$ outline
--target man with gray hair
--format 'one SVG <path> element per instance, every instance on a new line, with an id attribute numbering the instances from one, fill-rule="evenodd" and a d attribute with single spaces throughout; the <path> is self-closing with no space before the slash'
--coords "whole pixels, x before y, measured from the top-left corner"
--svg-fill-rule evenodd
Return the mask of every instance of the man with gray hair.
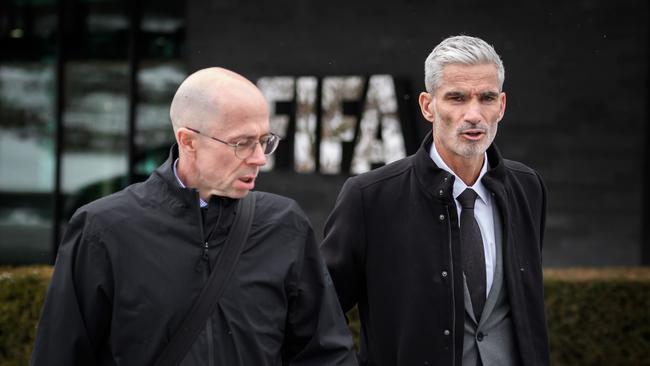
<path id="1" fill-rule="evenodd" d="M 41 315 L 31 365 L 170 365 L 197 366 L 356 365 L 352 341 L 309 222 L 296 203 L 286 198 L 264 192 L 252 192 L 260 168 L 278 145 L 278 138 L 270 131 L 267 101 L 256 86 L 239 74 L 219 67 L 196 71 L 181 84 L 172 102 L 170 115 L 176 140 L 167 161 L 146 180 L 80 208 L 71 219 L 58 253 L 53 277 Z"/>
<path id="2" fill-rule="evenodd" d="M 432 124 L 432 130 L 415 154 L 379 169 L 349 179 L 344 185 L 325 228 L 325 238 L 321 247 L 344 311 L 358 305 L 361 320 L 360 365 L 549 365 L 549 353 L 544 307 L 541 257 L 546 213 L 546 190 L 539 173 L 521 163 L 504 159 L 493 142 L 506 108 L 506 95 L 503 91 L 504 67 L 493 47 L 477 37 L 457 36 L 444 39 L 425 60 L 425 91 L 419 95 L 419 103 L 423 117 Z"/>

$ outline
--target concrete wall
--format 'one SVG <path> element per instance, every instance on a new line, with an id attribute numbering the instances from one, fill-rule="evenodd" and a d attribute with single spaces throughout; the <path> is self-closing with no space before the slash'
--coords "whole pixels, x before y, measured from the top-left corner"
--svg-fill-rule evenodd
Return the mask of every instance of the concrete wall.
<path id="1" fill-rule="evenodd" d="M 417 96 L 423 88 L 423 61 L 434 46 L 446 36 L 462 33 L 481 37 L 493 44 L 504 60 L 506 72 L 507 111 L 496 141 L 506 157 L 524 162 L 540 171 L 549 187 L 549 211 L 544 255 L 546 266 L 601 265 L 632 265 L 641 263 L 644 177 L 648 90 L 648 3 L 643 0 L 556 2 L 552 1 L 450 2 L 422 1 L 273 1 L 215 0 L 210 2 L 191 0 L 188 4 L 188 54 L 190 70 L 217 65 L 233 69 L 255 80 L 262 76 L 287 75 L 355 75 L 392 74 L 401 86 L 400 105 L 408 152 L 412 153 L 431 126 L 418 115 Z M 312 175 L 307 176 L 289 172 L 274 172 L 261 179 L 260 187 L 296 198 L 309 214 L 319 232 L 345 177 Z"/>

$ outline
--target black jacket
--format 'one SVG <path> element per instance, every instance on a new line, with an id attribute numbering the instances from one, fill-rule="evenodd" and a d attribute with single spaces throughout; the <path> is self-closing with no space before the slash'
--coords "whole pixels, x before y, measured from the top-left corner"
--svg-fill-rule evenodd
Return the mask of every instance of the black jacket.
<path id="1" fill-rule="evenodd" d="M 376 170 L 349 179 L 342 188 L 334 209 L 325 227 L 325 239 L 321 248 L 333 279 L 344 311 L 358 304 L 362 326 L 360 365 L 462 365 L 464 313 L 464 297 L 459 240 L 458 218 L 452 194 L 454 176 L 436 166 L 428 154 L 433 140 L 430 133 L 416 154 Z M 545 188 L 537 172 L 519 163 L 503 159 L 493 145 L 487 152 L 491 167 L 481 181 L 494 195 L 504 224 L 503 233 L 504 273 L 519 350 L 525 365 L 547 365 L 549 361 L 547 335 L 544 309 L 541 257 L 546 201 Z"/>
<path id="2" fill-rule="evenodd" d="M 168 342 L 200 291 L 227 235 L 237 206 L 230 199 L 211 199 L 210 210 L 219 209 L 216 227 L 203 230 L 197 191 L 180 188 L 170 167 L 178 151 L 173 149 L 170 159 L 154 172 L 148 180 L 85 206 L 78 210 L 71 220 L 59 251 L 52 280 L 42 312 L 32 358 L 32 365 L 150 365 Z M 250 192 L 256 195 L 256 208 L 249 239 L 217 309 L 181 365 L 355 365 L 352 342 L 326 268 L 318 250 L 310 224 L 295 202 L 273 194 Z M 206 252 L 203 238 L 213 230 Z"/>

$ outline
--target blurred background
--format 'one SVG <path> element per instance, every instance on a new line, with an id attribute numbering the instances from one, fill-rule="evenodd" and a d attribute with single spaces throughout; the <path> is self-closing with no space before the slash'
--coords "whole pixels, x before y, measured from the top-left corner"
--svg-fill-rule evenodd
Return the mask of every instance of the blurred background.
<path id="1" fill-rule="evenodd" d="M 541 172 L 549 189 L 544 261 L 546 267 L 650 265 L 650 128 L 648 124 L 648 21 L 650 9 L 645 0 L 555 2 L 551 1 L 445 2 L 418 0 L 390 1 L 331 1 L 160 0 L 3 0 L 0 4 L 0 264 L 52 263 L 67 221 L 78 206 L 143 179 L 166 158 L 173 140 L 167 108 L 177 87 L 188 74 L 203 67 L 220 66 L 235 70 L 257 83 L 270 101 L 272 129 L 284 138 L 274 158 L 258 180 L 258 188 L 296 198 L 311 219 L 318 238 L 344 179 L 414 153 L 431 126 L 420 115 L 416 97 L 423 89 L 423 62 L 434 46 L 447 36 L 461 34 L 478 36 L 493 44 L 506 66 L 507 111 L 495 142 L 505 157 L 523 162 Z"/>

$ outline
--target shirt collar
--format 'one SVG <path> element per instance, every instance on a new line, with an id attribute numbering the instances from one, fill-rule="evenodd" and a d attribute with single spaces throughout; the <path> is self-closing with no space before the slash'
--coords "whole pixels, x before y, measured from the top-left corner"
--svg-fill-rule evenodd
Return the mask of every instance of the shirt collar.
<path id="1" fill-rule="evenodd" d="M 179 185 L 183 188 L 187 188 L 180 178 L 177 173 L 177 165 L 179 160 L 178 158 L 174 161 L 173 168 L 173 172 L 176 179 Z M 208 204 L 206 201 L 199 197 L 199 204 L 201 208 L 204 208 L 208 206 Z"/>
<path id="2" fill-rule="evenodd" d="M 454 175 L 455 177 L 453 188 L 453 196 L 455 200 L 466 188 L 472 188 L 486 205 L 489 201 L 489 192 L 482 182 L 482 179 L 488 169 L 488 162 L 487 153 L 484 153 L 484 162 L 480 171 L 478 178 L 473 186 L 467 186 L 459 176 L 448 167 L 439 154 L 435 145 L 435 141 L 431 144 L 430 157 L 438 167 Z"/>

